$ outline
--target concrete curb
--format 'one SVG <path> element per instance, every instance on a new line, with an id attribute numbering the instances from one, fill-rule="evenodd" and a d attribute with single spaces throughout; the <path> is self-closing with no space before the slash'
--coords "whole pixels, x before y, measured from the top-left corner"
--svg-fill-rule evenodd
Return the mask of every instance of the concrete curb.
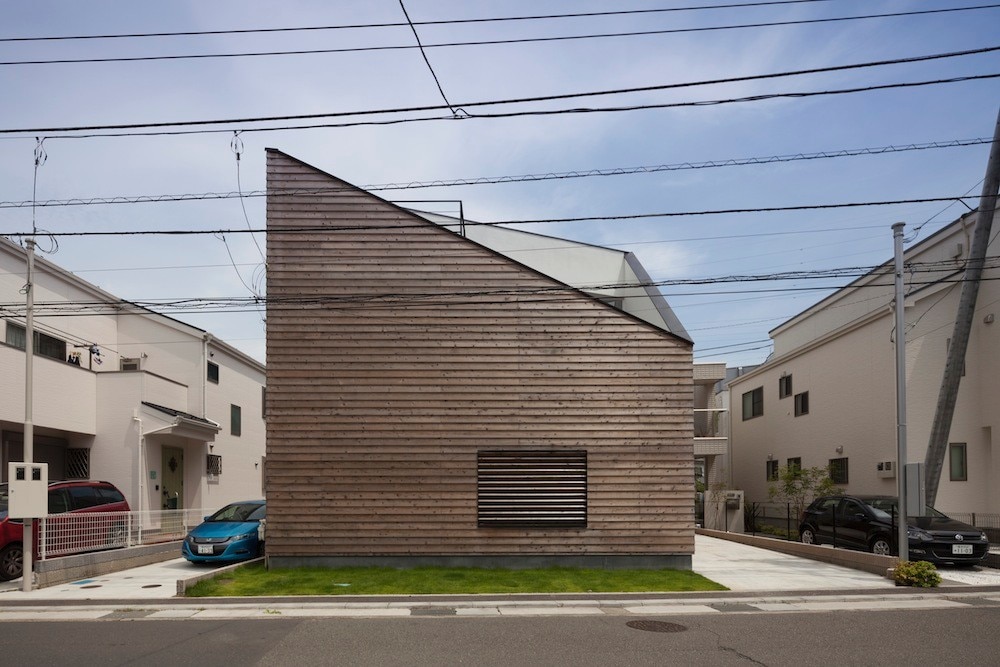
<path id="1" fill-rule="evenodd" d="M 256 563 L 263 562 L 265 558 L 261 557 L 219 568 L 187 578 L 176 580 L 176 592 L 177 596 L 183 598 L 187 590 L 199 582 L 210 579 L 222 574 L 234 571 L 239 568 L 248 565 Z M 213 599 L 211 598 L 198 598 L 201 599 Z M 194 598 L 185 598 L 189 600 Z"/>

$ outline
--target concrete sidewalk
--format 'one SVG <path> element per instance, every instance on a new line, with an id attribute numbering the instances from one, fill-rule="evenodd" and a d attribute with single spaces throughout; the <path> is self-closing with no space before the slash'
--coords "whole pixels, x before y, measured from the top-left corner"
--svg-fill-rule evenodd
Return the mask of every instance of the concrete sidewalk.
<path id="1" fill-rule="evenodd" d="M 894 583 L 885 577 L 697 534 L 692 570 L 727 587 L 735 593 L 768 594 L 794 592 L 824 592 L 855 593 L 894 589 Z M 23 593 L 20 580 L 0 584 L 0 607 L 13 603 L 19 606 L 31 604 L 113 601 L 153 602 L 176 598 L 177 581 L 202 576 L 220 568 L 198 566 L 179 558 L 164 562 Z M 981 569 L 974 570 L 940 570 L 947 586 L 1000 586 L 1000 570 Z M 330 603 L 337 599 L 325 596 L 316 599 L 316 603 Z M 201 597 L 197 602 L 202 608 L 211 601 Z M 314 603 L 297 597 L 296 605 Z M 229 599 L 226 605 L 232 605 L 236 601 Z M 676 594 L 683 598 L 693 594 Z"/>

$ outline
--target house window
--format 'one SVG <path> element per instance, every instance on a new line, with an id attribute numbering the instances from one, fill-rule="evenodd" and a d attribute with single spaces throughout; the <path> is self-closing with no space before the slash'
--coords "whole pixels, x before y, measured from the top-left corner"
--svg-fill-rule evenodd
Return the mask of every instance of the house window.
<path id="1" fill-rule="evenodd" d="M 802 471 L 801 457 L 787 458 L 787 468 L 790 472 L 794 471 L 795 473 Z"/>
<path id="2" fill-rule="evenodd" d="M 796 417 L 808 414 L 809 412 L 809 392 L 803 392 L 795 395 L 794 400 L 795 401 L 794 412 Z"/>
<path id="3" fill-rule="evenodd" d="M 207 457 L 207 474 L 217 476 L 222 474 L 222 459 L 221 455 L 208 454 Z"/>
<path id="4" fill-rule="evenodd" d="M 792 375 L 786 375 L 779 378 L 779 399 L 786 398 L 792 394 Z"/>
<path id="5" fill-rule="evenodd" d="M 34 354 L 62 361 L 68 361 L 66 343 L 61 340 L 35 330 L 33 334 L 33 348 Z M 26 328 L 17 324 L 8 321 L 6 325 L 5 341 L 9 345 L 22 350 L 26 348 Z"/>
<path id="6" fill-rule="evenodd" d="M 207 380 L 214 383 L 219 384 L 219 366 L 212 362 L 207 362 Z"/>
<path id="7" fill-rule="evenodd" d="M 747 420 L 759 416 L 763 415 L 763 386 L 742 394 L 742 416 L 743 420 Z"/>
<path id="8" fill-rule="evenodd" d="M 767 481 L 777 481 L 779 478 L 779 462 L 776 460 L 768 460 L 766 463 L 766 477 Z"/>
<path id="9" fill-rule="evenodd" d="M 90 459 L 89 455 L 90 451 L 88 448 L 66 448 L 65 471 L 66 479 L 89 479 L 90 475 Z"/>
<path id="10" fill-rule="evenodd" d="M 587 451 L 571 450 L 535 450 L 509 451 L 479 451 L 477 455 L 477 498 L 479 527 L 551 528 L 585 528 L 587 524 Z"/>
<path id="11" fill-rule="evenodd" d="M 241 436 L 241 407 L 237 405 L 231 404 L 231 434 L 234 436 Z"/>
<path id="12" fill-rule="evenodd" d="M 967 448 L 965 443 L 951 443 L 949 446 L 949 461 L 950 481 L 968 481 L 967 460 Z"/>
<path id="13" fill-rule="evenodd" d="M 831 481 L 835 484 L 848 484 L 849 477 L 848 472 L 848 457 L 842 458 L 830 459 L 828 468 Z"/>

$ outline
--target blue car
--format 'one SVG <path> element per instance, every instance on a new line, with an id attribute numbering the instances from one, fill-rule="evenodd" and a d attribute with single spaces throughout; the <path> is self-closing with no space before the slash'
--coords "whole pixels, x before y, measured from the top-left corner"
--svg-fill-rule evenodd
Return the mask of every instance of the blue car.
<path id="1" fill-rule="evenodd" d="M 266 517 L 266 505 L 264 500 L 231 503 L 206 518 L 204 522 L 189 532 L 182 544 L 182 555 L 189 561 L 196 563 L 214 563 L 236 562 L 253 558 L 263 555 L 264 545 L 262 520 Z"/>

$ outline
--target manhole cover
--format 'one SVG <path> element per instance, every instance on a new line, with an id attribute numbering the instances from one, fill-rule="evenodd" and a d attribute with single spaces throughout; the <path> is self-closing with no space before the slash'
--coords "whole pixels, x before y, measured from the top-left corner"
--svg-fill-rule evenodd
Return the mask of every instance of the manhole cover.
<path id="1" fill-rule="evenodd" d="M 627 626 L 634 629 L 652 632 L 672 633 L 682 632 L 688 630 L 685 626 L 673 623 L 651 620 L 637 620 L 626 622 Z"/>
<path id="2" fill-rule="evenodd" d="M 160 587 L 163 586 L 160 584 L 149 584 L 147 585 L 143 585 L 142 588 L 144 589 L 148 589 Z"/>

